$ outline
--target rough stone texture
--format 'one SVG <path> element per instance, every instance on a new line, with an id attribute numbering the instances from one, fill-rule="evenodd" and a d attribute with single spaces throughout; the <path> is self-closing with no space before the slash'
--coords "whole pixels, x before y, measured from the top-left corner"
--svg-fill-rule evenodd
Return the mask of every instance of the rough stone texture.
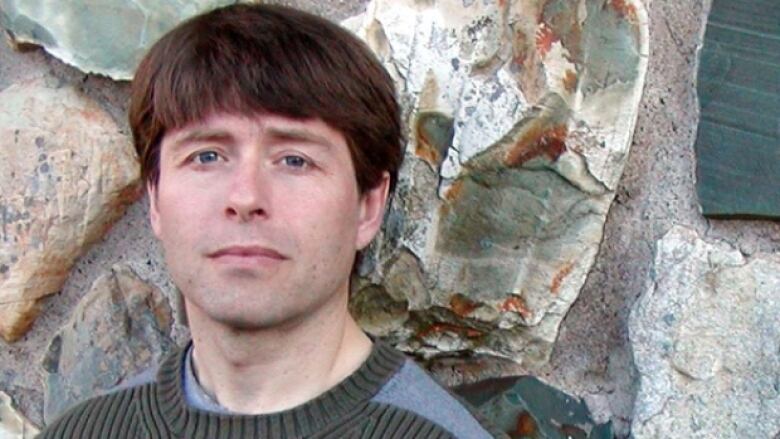
<path id="1" fill-rule="evenodd" d="M 780 254 L 757 254 L 747 258 L 728 244 L 704 242 L 693 230 L 676 226 L 657 243 L 655 259 L 644 293 L 636 303 L 629 321 L 630 337 L 640 382 L 632 426 L 633 435 L 636 439 L 666 437 L 712 438 L 772 437 L 780 432 L 780 327 L 777 323 L 780 312 Z"/>
<path id="2" fill-rule="evenodd" d="M 11 86 L 0 92 L 0 155 L 0 184 L 5 190 L 0 196 L 0 213 L 2 220 L 0 247 L 0 336 L 9 341 L 14 341 L 23 335 L 38 314 L 38 299 L 60 289 L 77 257 L 91 244 L 101 237 L 114 221 L 123 215 L 125 206 L 137 198 L 138 171 L 134 152 L 129 142 L 106 112 L 69 86 L 52 81 L 35 80 Z"/>
<path id="3" fill-rule="evenodd" d="M 383 235 L 363 260 L 352 308 L 362 326 L 376 335 L 386 336 L 403 349 L 429 357 L 437 354 L 468 351 L 537 364 L 547 362 L 560 322 L 579 293 L 601 242 L 604 222 L 627 157 L 645 74 L 648 36 L 644 6 L 635 2 L 594 0 L 562 1 L 469 2 L 454 0 L 428 2 L 376 0 L 368 5 L 367 13 L 346 23 L 362 35 L 396 78 L 410 133 L 405 162 Z"/>
<path id="4" fill-rule="evenodd" d="M 38 429 L 33 425 L 22 415 L 16 411 L 12 404 L 11 398 L 5 393 L 0 391 L 0 438 L 5 439 L 31 439 L 38 434 Z"/>
<path id="5" fill-rule="evenodd" d="M 646 85 L 640 106 L 633 145 L 604 228 L 604 237 L 598 256 L 579 297 L 563 320 L 549 364 L 516 366 L 513 362 L 478 358 L 440 358 L 428 363 L 440 380 L 453 385 L 501 375 L 533 374 L 570 394 L 584 398 L 598 423 L 612 419 L 618 438 L 628 437 L 636 390 L 636 375 L 627 336 L 627 318 L 634 299 L 644 291 L 646 277 L 653 259 L 653 244 L 676 223 L 692 226 L 703 237 L 727 240 L 747 256 L 759 252 L 780 252 L 780 223 L 763 221 L 724 221 L 701 218 L 694 187 L 695 163 L 693 145 L 698 117 L 694 83 L 697 49 L 700 44 L 709 1 L 690 1 L 656 0 L 644 2 L 649 14 L 651 42 Z M 43 300 L 41 317 L 23 339 L 11 345 L 0 341 L 0 389 L 12 395 L 17 406 L 35 423 L 41 425 L 43 401 L 41 368 L 28 366 L 39 362 L 53 334 L 66 322 L 77 303 L 96 278 L 118 261 L 130 265 L 140 276 L 159 286 L 174 301 L 176 292 L 165 271 L 160 250 L 148 225 L 146 199 L 135 203 L 106 236 L 79 259 L 60 293 Z M 42 77 L 72 85 L 101 104 L 124 127 L 128 84 L 114 83 L 97 75 L 85 75 L 38 50 L 16 53 L 0 43 L 0 90 L 16 83 Z M 291 4 L 340 20 L 365 9 L 365 0 L 318 2 L 306 0 L 275 2 Z M 176 323 L 173 330 L 177 342 L 187 338 L 186 329 Z"/>
<path id="6" fill-rule="evenodd" d="M 110 272 L 97 279 L 89 292 L 82 298 L 69 321 L 53 339 L 49 345 L 42 363 L 45 382 L 44 422 L 49 423 L 63 411 L 77 402 L 120 385 L 123 381 L 158 363 L 162 356 L 174 346 L 170 335 L 173 321 L 172 311 L 165 296 L 156 288 L 144 282 L 127 266 L 118 264 L 113 267 Z"/>
<path id="7" fill-rule="evenodd" d="M 464 358 L 451 358 L 431 364 L 436 374 L 448 383 L 468 382 L 501 375 L 532 374 L 571 394 L 583 397 L 596 418 L 601 422 L 609 418 L 613 420 L 617 437 L 628 438 L 638 379 L 628 339 L 627 321 L 632 304 L 645 288 L 645 281 L 653 260 L 653 244 L 677 223 L 692 227 L 703 237 L 730 242 L 746 255 L 762 252 L 780 252 L 780 223 L 765 221 L 723 221 L 703 218 L 700 213 L 695 190 L 695 159 L 693 146 L 698 119 L 695 85 L 697 51 L 701 43 L 710 1 L 679 2 L 667 0 L 644 2 L 648 9 L 651 40 L 647 77 L 631 151 L 604 229 L 604 238 L 595 264 L 578 298 L 563 321 L 549 364 L 540 366 L 516 366 L 506 362 Z"/>

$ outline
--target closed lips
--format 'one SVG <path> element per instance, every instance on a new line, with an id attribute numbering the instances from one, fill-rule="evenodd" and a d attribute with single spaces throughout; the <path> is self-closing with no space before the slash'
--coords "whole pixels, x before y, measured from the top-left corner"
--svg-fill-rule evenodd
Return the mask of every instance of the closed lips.
<path id="1" fill-rule="evenodd" d="M 276 259 L 287 259 L 287 257 L 272 249 L 259 246 L 230 246 L 219 250 L 209 255 L 209 257 L 216 258 L 223 256 L 254 257 L 264 257 Z"/>

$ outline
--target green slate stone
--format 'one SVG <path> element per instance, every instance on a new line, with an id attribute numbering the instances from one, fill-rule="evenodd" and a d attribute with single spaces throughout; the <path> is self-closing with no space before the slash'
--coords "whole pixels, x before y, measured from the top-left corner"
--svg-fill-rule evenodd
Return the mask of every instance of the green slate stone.
<path id="1" fill-rule="evenodd" d="M 219 6 L 235 3 L 238 0 L 87 0 L 73 1 L 51 0 L 0 0 L 0 26 L 10 32 L 14 40 L 21 43 L 30 43 L 42 46 L 50 53 L 63 61 L 89 73 L 97 73 L 121 80 L 131 79 L 135 68 L 151 45 L 166 32 L 182 21 L 192 16 Z"/>
<path id="2" fill-rule="evenodd" d="M 697 166 L 697 189 L 703 215 L 713 217 L 748 217 L 780 219 L 780 2 L 773 0 L 714 0 L 706 31 L 698 75 L 698 91 L 701 108 L 701 116 L 696 143 Z"/>
<path id="3" fill-rule="evenodd" d="M 587 406 L 583 401 L 570 396 L 530 376 L 521 376 L 485 380 L 472 384 L 456 388 L 455 392 L 465 399 L 493 424 L 513 438 L 521 439 L 610 439 L 614 437 L 611 421 L 600 425 L 593 420 Z"/>

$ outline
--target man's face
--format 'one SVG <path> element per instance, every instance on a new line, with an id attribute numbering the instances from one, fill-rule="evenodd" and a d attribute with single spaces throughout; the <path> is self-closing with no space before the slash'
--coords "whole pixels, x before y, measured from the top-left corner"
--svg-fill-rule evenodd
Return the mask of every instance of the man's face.
<path id="1" fill-rule="evenodd" d="M 156 187 L 150 187 L 150 217 L 153 230 L 162 243 L 171 276 L 184 295 L 188 310 L 234 328 L 259 329 L 295 322 L 331 304 L 345 302 L 354 253 L 368 244 L 379 228 L 387 192 L 388 177 L 376 188 L 360 194 L 356 182 L 354 167 L 343 135 L 320 120 L 296 120 L 274 115 L 242 116 L 218 113 L 204 120 L 166 134 L 161 143 L 159 180 Z"/>

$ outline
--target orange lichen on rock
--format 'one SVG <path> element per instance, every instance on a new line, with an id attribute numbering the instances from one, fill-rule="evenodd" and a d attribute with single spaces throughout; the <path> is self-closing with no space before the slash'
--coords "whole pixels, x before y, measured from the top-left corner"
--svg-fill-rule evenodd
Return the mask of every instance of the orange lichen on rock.
<path id="1" fill-rule="evenodd" d="M 424 160 L 433 166 L 435 166 L 440 162 L 442 158 L 438 150 L 432 146 L 432 142 L 428 137 L 426 132 L 418 126 L 417 131 L 417 139 L 415 151 L 415 155 Z"/>
<path id="2" fill-rule="evenodd" d="M 524 411 L 518 415 L 516 428 L 514 433 L 512 437 L 534 437 L 537 433 L 537 426 L 535 421 L 528 411 Z"/>
<path id="3" fill-rule="evenodd" d="M 501 312 L 514 312 L 518 314 L 525 319 L 528 319 L 531 315 L 531 311 L 527 307 L 523 299 L 519 296 L 514 295 L 504 301 L 500 307 Z"/>
<path id="4" fill-rule="evenodd" d="M 457 180 L 450 186 L 445 194 L 446 201 L 453 201 L 459 198 L 463 189 L 463 180 Z"/>
<path id="5" fill-rule="evenodd" d="M 469 338 L 475 338 L 480 337 L 485 334 L 481 331 L 476 329 L 445 323 L 434 323 L 421 331 L 417 334 L 419 338 L 425 338 L 431 335 L 445 332 L 449 332 Z"/>
<path id="6" fill-rule="evenodd" d="M 464 183 L 462 179 L 459 179 L 454 182 L 447 190 L 444 196 L 445 202 L 441 204 L 440 209 L 440 215 L 445 216 L 449 214 L 451 208 L 450 203 L 451 203 L 459 198 L 462 192 Z"/>
<path id="7" fill-rule="evenodd" d="M 464 296 L 460 294 L 456 294 L 451 297 L 450 302 L 450 309 L 455 313 L 461 317 L 466 317 L 472 313 L 478 306 L 478 305 Z"/>
<path id="8" fill-rule="evenodd" d="M 512 62 L 519 66 L 523 66 L 528 58 L 528 39 L 525 33 L 521 30 L 517 30 L 514 34 L 513 49 L 513 57 Z"/>
<path id="9" fill-rule="evenodd" d="M 637 11 L 635 6 L 629 3 L 625 0 L 610 0 L 610 4 L 618 13 L 622 17 L 627 19 L 631 22 L 636 23 L 637 21 Z"/>
<path id="10" fill-rule="evenodd" d="M 534 124 L 527 129 L 514 146 L 510 148 L 506 156 L 505 161 L 506 165 L 510 167 L 517 167 L 532 159 L 541 155 L 546 155 L 551 161 L 555 161 L 567 150 L 565 142 L 568 132 L 566 125 L 559 125 L 546 129 L 543 124 Z"/>
<path id="11" fill-rule="evenodd" d="M 562 269 L 557 272 L 552 281 L 551 285 L 550 290 L 553 295 L 557 295 L 559 291 L 563 281 L 572 271 L 574 266 L 574 262 L 568 262 Z"/>
<path id="12" fill-rule="evenodd" d="M 541 23 L 536 33 L 536 46 L 537 50 L 541 57 L 544 57 L 551 49 L 554 42 L 559 41 L 559 38 L 555 34 L 552 28 L 545 23 Z"/>
<path id="13" fill-rule="evenodd" d="M 563 78 L 563 84 L 566 91 L 573 94 L 576 89 L 578 81 L 578 77 L 575 71 L 568 69 Z"/>

